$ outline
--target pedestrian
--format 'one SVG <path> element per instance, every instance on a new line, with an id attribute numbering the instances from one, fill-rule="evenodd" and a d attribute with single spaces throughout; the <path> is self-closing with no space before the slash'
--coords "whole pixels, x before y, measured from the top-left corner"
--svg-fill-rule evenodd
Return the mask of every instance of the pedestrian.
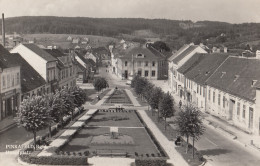
<path id="1" fill-rule="evenodd" d="M 179 103 L 179 107 L 180 109 L 182 105 L 182 101 L 180 99 Z"/>

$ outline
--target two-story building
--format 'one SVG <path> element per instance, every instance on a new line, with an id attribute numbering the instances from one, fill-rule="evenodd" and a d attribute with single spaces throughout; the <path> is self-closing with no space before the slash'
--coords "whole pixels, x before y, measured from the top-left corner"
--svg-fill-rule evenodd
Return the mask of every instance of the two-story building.
<path id="1" fill-rule="evenodd" d="M 10 51 L 12 53 L 19 53 L 35 70 L 43 77 L 46 82 L 46 86 L 45 86 L 47 94 L 48 93 L 53 92 L 57 87 L 58 89 L 58 84 L 57 59 L 45 51 L 34 44 L 19 44 Z"/>
<path id="2" fill-rule="evenodd" d="M 77 78 L 78 80 L 82 80 L 83 82 L 87 82 L 92 79 L 93 79 L 95 72 L 95 67 L 93 63 L 95 62 L 90 60 L 92 59 L 86 59 L 84 58 L 84 54 L 77 52 L 72 52 L 74 53 L 70 53 L 75 57 L 75 59 L 77 62 Z"/>
<path id="3" fill-rule="evenodd" d="M 137 74 L 148 79 L 166 79 L 168 74 L 168 70 L 167 57 L 158 51 L 153 48 L 149 46 L 143 46 L 141 47 L 135 47 L 124 50 L 126 51 L 119 52 L 122 54 L 117 57 L 116 72 L 117 76 L 123 79 L 128 79 L 129 76 Z"/>
<path id="4" fill-rule="evenodd" d="M 47 92 L 45 88 L 46 82 L 40 74 L 19 54 L 17 53 L 12 53 L 8 60 L 13 63 L 19 65 L 20 65 L 20 74 L 21 80 L 20 78 L 21 86 L 21 100 L 22 102 L 24 98 L 29 97 L 35 95 L 41 95 Z"/>
<path id="5" fill-rule="evenodd" d="M 183 75 L 184 74 L 179 73 L 178 70 L 181 66 L 185 63 L 193 56 L 197 53 L 207 53 L 204 49 L 197 45 L 195 45 L 192 43 L 188 45 L 185 45 L 182 47 L 175 53 L 170 57 L 168 58 L 169 68 L 169 76 L 168 83 L 170 86 L 171 90 L 174 94 L 178 94 L 181 98 L 185 98 L 184 93 L 184 87 L 185 79 Z"/>
<path id="6" fill-rule="evenodd" d="M 45 51 L 49 53 L 51 55 L 57 59 L 57 63 L 59 87 L 67 86 L 67 87 L 71 86 L 75 86 L 76 84 L 76 77 L 77 73 L 76 71 L 76 67 L 73 62 L 73 58 L 71 55 L 67 54 L 63 54 L 60 50 L 56 49 L 45 49 Z"/>
<path id="7" fill-rule="evenodd" d="M 0 46 L 0 120 L 2 120 L 7 117 L 10 116 L 14 116 L 15 112 L 17 111 L 20 104 L 21 96 L 21 83 L 20 79 L 21 75 L 20 70 L 20 66 L 15 63 L 14 63 L 8 59 L 12 59 L 12 55 L 1 45 Z"/>

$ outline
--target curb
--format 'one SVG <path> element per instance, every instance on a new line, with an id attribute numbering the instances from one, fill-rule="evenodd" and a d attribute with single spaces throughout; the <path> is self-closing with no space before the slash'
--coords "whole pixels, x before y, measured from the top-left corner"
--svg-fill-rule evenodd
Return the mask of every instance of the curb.
<path id="1" fill-rule="evenodd" d="M 217 130 L 224 135 L 229 138 L 233 140 L 236 140 L 237 138 L 237 136 L 229 132 L 228 132 L 220 127 L 218 126 L 216 127 L 210 124 L 212 122 L 206 119 L 203 119 L 203 123 L 212 128 Z"/>
<path id="2" fill-rule="evenodd" d="M 238 137 L 236 135 L 232 134 L 221 128 L 217 126 L 217 127 L 214 126 L 210 124 L 211 122 L 209 120 L 205 119 L 203 119 L 203 123 L 207 125 L 207 126 L 212 128 L 216 130 L 230 139 L 231 139 L 238 144 L 245 148 L 251 148 L 249 149 L 256 151 L 254 152 L 259 152 L 260 150 L 260 148 L 257 147 L 249 144 L 244 144 L 246 143 L 241 142 L 237 139 Z"/>
<path id="3" fill-rule="evenodd" d="M 1 134 L 6 131 L 17 126 L 17 124 L 15 123 L 13 123 L 7 126 L 1 130 L 0 129 L 0 134 Z"/>

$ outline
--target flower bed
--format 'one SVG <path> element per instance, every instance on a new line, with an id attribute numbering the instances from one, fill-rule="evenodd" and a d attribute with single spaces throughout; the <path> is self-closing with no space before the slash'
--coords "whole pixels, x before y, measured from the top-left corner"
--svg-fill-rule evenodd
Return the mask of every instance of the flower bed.
<path id="1" fill-rule="evenodd" d="M 166 160 L 168 159 L 164 158 L 160 158 L 162 157 L 156 158 L 150 158 L 147 157 L 143 158 L 136 158 L 135 161 L 135 166 L 166 166 Z"/>

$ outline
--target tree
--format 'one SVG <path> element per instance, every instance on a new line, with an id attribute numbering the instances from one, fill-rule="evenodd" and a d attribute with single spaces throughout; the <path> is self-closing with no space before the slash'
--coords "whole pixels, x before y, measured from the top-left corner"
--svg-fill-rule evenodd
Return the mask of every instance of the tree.
<path id="1" fill-rule="evenodd" d="M 102 77 L 98 77 L 100 78 L 96 78 L 93 83 L 93 85 L 96 91 L 97 90 L 98 92 L 105 88 L 109 87 L 109 85 L 106 79 Z"/>
<path id="2" fill-rule="evenodd" d="M 169 93 L 169 92 L 165 94 L 163 94 L 163 96 L 159 103 L 159 108 L 161 115 L 165 120 L 165 131 L 166 129 L 166 118 L 168 118 L 172 116 L 173 116 L 175 111 L 173 102 L 174 102 L 173 98 Z"/>
<path id="3" fill-rule="evenodd" d="M 40 96 L 32 96 L 31 98 L 25 99 L 23 101 L 20 106 L 20 108 L 17 114 L 16 121 L 20 127 L 21 126 L 24 127 L 28 132 L 32 132 L 34 136 L 34 147 L 36 151 L 36 133 L 39 131 L 44 129 L 48 127 L 49 122 L 51 119 L 49 115 L 49 113 L 47 109 L 46 104 L 44 97 Z"/>
<path id="4" fill-rule="evenodd" d="M 142 77 L 138 77 L 137 81 L 136 79 L 135 88 L 134 86 L 135 91 L 138 95 L 142 95 L 143 98 L 143 96 L 145 87 L 148 85 L 148 80 L 147 79 Z"/>
<path id="5" fill-rule="evenodd" d="M 53 93 L 45 95 L 45 99 L 47 106 L 48 111 L 51 118 L 51 121 L 49 121 L 49 135 L 51 138 L 51 125 L 53 122 L 63 124 L 63 118 L 65 114 L 65 102 L 66 101 L 62 100 L 59 90 L 58 92 L 57 90 L 55 94 Z"/>
<path id="6" fill-rule="evenodd" d="M 190 137 L 194 138 L 193 139 L 193 159 L 194 157 L 194 141 L 199 139 L 201 135 L 203 135 L 205 128 L 203 125 L 201 118 L 201 114 L 199 109 L 191 104 L 187 104 L 189 105 L 184 105 L 183 109 L 180 113 L 179 111 L 179 117 L 177 118 L 177 122 L 179 130 L 180 135 L 185 136 L 186 136 L 187 140 L 187 144 L 186 153 L 188 152 L 189 138 Z"/>
<path id="7" fill-rule="evenodd" d="M 141 77 L 139 75 L 135 75 L 131 81 L 131 87 L 134 88 L 135 88 L 136 83 Z"/>
<path id="8" fill-rule="evenodd" d="M 80 107 L 86 102 L 87 98 L 86 92 L 82 89 L 77 86 L 76 86 L 72 88 L 74 89 L 73 90 L 74 102 L 77 108 L 78 106 L 79 110 L 80 110 L 79 106 Z"/>
<path id="9" fill-rule="evenodd" d="M 168 52 L 170 51 L 170 49 L 165 42 L 159 41 L 157 41 L 152 44 L 152 45 L 156 50 L 161 51 L 162 50 Z"/>
<path id="10" fill-rule="evenodd" d="M 65 115 L 70 115 L 72 120 L 73 116 L 73 113 L 75 108 L 74 97 L 72 89 L 73 90 L 70 86 L 70 88 L 66 87 L 65 87 L 59 91 L 61 99 L 63 100 L 64 104 L 64 109 L 65 107 L 64 111 Z"/>
<path id="11" fill-rule="evenodd" d="M 152 91 L 149 101 L 148 101 L 150 106 L 151 106 L 153 112 L 154 109 L 158 109 L 159 105 L 159 102 L 161 98 L 163 93 L 161 89 L 162 88 L 156 87 L 152 90 Z M 158 111 L 158 118 L 159 116 L 159 109 Z"/>
<path id="12" fill-rule="evenodd" d="M 148 104 L 151 98 L 151 95 L 153 91 L 154 87 L 154 85 L 149 82 L 148 81 L 147 87 L 146 85 L 143 91 L 143 95 L 145 99 L 147 102 Z M 149 109 L 149 103 L 148 105 L 148 111 Z"/>

